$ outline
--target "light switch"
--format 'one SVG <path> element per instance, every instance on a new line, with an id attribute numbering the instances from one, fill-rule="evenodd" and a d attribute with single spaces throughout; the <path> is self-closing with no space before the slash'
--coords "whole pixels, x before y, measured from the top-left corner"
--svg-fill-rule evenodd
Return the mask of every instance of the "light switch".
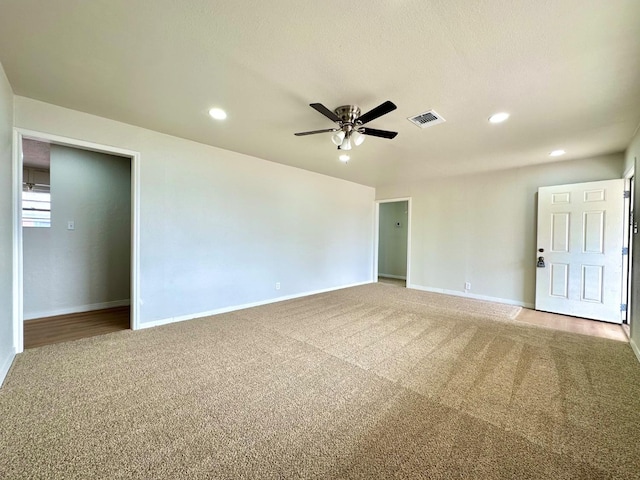
<path id="1" fill-rule="evenodd" d="M 75 230 L 75 222 L 73 220 L 69 220 L 71 221 L 68 221 L 67 229 L 70 230 Z"/>

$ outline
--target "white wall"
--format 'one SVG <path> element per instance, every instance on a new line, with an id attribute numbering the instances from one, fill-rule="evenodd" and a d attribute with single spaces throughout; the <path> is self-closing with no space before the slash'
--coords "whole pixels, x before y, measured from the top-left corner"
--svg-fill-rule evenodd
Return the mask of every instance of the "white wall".
<path id="1" fill-rule="evenodd" d="M 388 276 L 396 278 L 406 278 L 407 257 L 408 201 L 379 203 L 379 236 L 378 259 L 378 274 L 381 276 Z M 400 227 L 395 225 L 400 222 Z"/>
<path id="2" fill-rule="evenodd" d="M 624 164 L 623 154 L 494 172 L 484 174 L 444 178 L 426 182 L 377 189 L 377 199 L 404 197 L 412 196 L 411 281 L 413 287 L 463 295 L 465 282 L 472 282 L 470 295 L 518 304 L 532 306 L 535 298 L 536 212 L 537 187 L 617 178 L 621 178 Z"/>
<path id="3" fill-rule="evenodd" d="M 51 165 L 52 222 L 50 228 L 23 227 L 23 246 L 24 318 L 29 319 L 128 304 L 130 292 L 131 198 L 130 189 L 130 159 L 52 144 L 50 151 Z M 75 230 L 67 230 L 67 221 L 74 221 Z"/>
<path id="4" fill-rule="evenodd" d="M 12 166 L 13 118 L 14 114 L 13 99 L 13 93 L 2 66 L 0 64 L 0 386 L 3 381 L 15 355 L 12 323 L 13 311 L 13 284 L 12 277 L 13 273 L 12 236 L 13 229 L 12 222 L 13 213 L 12 208 Z"/>
<path id="5" fill-rule="evenodd" d="M 367 187 L 155 132 L 25 98 L 15 96 L 15 123 L 17 127 L 133 150 L 141 153 L 140 191 L 140 294 L 141 298 L 140 319 L 142 326 L 246 304 L 372 281 L 374 189 Z M 280 282 L 281 290 L 275 290 L 275 282 Z M 224 128 L 212 124 L 211 129 Z"/>

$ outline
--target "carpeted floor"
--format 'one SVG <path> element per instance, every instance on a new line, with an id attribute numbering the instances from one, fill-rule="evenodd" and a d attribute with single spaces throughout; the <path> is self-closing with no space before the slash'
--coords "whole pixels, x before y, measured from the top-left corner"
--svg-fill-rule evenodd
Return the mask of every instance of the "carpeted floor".
<path id="1" fill-rule="evenodd" d="M 128 331 L 33 349 L 18 356 L 0 393 L 0 478 L 109 479 L 305 478 L 546 479 L 640 479 L 640 366 L 627 343 L 553 331 L 512 322 L 518 308 L 373 284 L 141 331 Z"/>

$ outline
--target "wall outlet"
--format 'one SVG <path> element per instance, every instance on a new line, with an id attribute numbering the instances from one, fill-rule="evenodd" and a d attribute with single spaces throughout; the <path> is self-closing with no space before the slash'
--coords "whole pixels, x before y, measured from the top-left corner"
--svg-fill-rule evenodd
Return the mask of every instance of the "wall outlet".
<path id="1" fill-rule="evenodd" d="M 471 290 L 471 283 L 469 282 L 465 282 L 465 290 Z"/>
<path id="2" fill-rule="evenodd" d="M 276 282 L 275 284 L 275 288 L 276 290 L 280 290 L 280 282 Z"/>
<path id="3" fill-rule="evenodd" d="M 75 228 L 75 222 L 73 220 L 69 220 L 67 224 L 67 229 L 70 230 L 74 230 Z"/>

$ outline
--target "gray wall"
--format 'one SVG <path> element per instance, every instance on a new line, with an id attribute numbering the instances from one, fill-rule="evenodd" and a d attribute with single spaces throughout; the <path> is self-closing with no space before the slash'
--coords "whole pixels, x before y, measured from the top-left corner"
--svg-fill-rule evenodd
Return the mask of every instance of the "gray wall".
<path id="1" fill-rule="evenodd" d="M 51 165 L 52 222 L 50 228 L 23 228 L 24 318 L 28 319 L 127 304 L 130 296 L 130 246 L 131 228 L 130 159 L 56 145 L 51 145 Z M 75 230 L 67 230 L 67 221 L 75 221 Z"/>
<path id="2" fill-rule="evenodd" d="M 493 300 L 532 306 L 535 298 L 536 210 L 536 193 L 539 186 L 566 184 L 617 178 L 621 178 L 624 163 L 623 154 L 479 174 L 438 179 L 426 182 L 377 189 L 377 199 L 412 197 L 411 282 L 414 287 L 450 293 L 463 293 L 466 280 L 473 284 L 469 294 Z"/>
<path id="3" fill-rule="evenodd" d="M 632 266 L 631 311 L 630 325 L 631 331 L 631 343 L 640 361 L 640 234 L 635 234 L 633 238 Z M 640 131 L 638 131 L 628 148 L 625 155 L 626 159 L 625 165 L 629 168 L 635 165 L 634 174 L 634 213 L 635 221 L 640 223 Z"/>
<path id="4" fill-rule="evenodd" d="M 383 276 L 406 278 L 407 256 L 408 201 L 401 201 L 399 202 L 391 202 L 379 204 L 379 235 L 378 258 L 378 275 Z M 398 222 L 400 226 L 395 226 Z"/>
<path id="5" fill-rule="evenodd" d="M 12 277 L 13 273 L 12 260 L 12 216 L 12 139 L 14 110 L 13 105 L 13 93 L 3 69 L 0 64 L 0 384 L 1 384 L 10 366 L 14 356 L 12 319 L 13 313 Z"/>
<path id="6" fill-rule="evenodd" d="M 22 97 L 15 96 L 15 123 L 17 127 L 128 149 L 140 152 L 140 324 L 146 326 L 249 304 L 372 281 L 373 269 L 374 189 L 368 187 L 182 139 Z M 281 290 L 276 290 L 275 283 L 280 282 Z"/>

